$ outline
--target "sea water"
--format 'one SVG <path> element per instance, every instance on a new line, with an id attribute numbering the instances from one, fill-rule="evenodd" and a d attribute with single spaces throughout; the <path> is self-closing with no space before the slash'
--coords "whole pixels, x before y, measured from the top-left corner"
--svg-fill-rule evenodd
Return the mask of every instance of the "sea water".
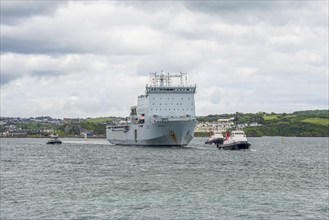
<path id="1" fill-rule="evenodd" d="M 219 150 L 213 145 L 205 145 L 206 138 L 196 138 L 185 148 L 113 146 L 105 140 L 95 139 L 62 139 L 63 145 L 46 145 L 46 139 L 1 139 L 1 188 L 0 219 L 148 219 L 329 219 L 329 177 L 328 173 L 329 147 L 328 138 L 285 138 L 282 144 L 282 137 L 265 137 L 261 138 L 249 138 L 251 149 L 238 151 L 227 151 Z"/>

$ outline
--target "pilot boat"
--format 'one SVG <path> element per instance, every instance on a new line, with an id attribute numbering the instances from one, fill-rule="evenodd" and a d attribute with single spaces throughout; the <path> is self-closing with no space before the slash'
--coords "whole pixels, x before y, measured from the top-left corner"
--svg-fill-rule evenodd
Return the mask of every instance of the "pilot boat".
<path id="1" fill-rule="evenodd" d="M 231 136 L 227 130 L 226 135 L 223 144 L 218 144 L 217 147 L 218 148 L 222 150 L 236 150 L 245 149 L 249 149 L 251 144 L 247 141 L 247 138 L 243 130 L 235 130 L 231 132 Z"/>

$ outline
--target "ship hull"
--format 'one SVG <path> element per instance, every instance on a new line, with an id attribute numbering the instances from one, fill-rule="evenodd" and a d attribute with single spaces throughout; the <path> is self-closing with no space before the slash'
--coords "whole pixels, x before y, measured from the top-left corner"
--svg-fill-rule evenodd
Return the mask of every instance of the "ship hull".
<path id="1" fill-rule="evenodd" d="M 143 124 L 135 124 L 124 126 L 111 126 L 107 127 L 107 140 L 111 143 L 117 145 L 124 145 L 147 146 L 184 146 L 188 145 L 194 136 L 194 131 L 196 124 L 195 120 L 169 120 L 165 121 L 156 121 Z"/>
<path id="2" fill-rule="evenodd" d="M 234 150 L 249 149 L 251 144 L 249 142 L 245 141 L 239 141 L 235 142 L 226 144 L 223 144 L 217 145 L 217 148 L 221 150 Z"/>

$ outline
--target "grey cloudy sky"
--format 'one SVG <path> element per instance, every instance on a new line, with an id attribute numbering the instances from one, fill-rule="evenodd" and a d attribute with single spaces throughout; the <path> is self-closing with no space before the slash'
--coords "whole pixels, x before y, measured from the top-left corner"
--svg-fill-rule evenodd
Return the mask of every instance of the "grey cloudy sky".
<path id="1" fill-rule="evenodd" d="M 136 104 L 138 95 L 143 94 L 150 72 L 163 70 L 167 72 L 187 72 L 192 84 L 197 84 L 196 105 L 197 115 L 240 112 L 288 112 L 311 109 L 328 109 L 328 1 L 172 1 L 25 1 L 1 0 L 1 116 L 10 116 L 31 117 L 46 115 L 59 118 L 73 117 L 124 116 L 129 114 L 130 107 Z"/>

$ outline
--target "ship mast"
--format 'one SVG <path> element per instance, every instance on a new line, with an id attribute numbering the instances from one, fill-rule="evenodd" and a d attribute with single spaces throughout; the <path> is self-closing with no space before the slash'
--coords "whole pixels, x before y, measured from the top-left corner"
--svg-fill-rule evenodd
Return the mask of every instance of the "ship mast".
<path id="1" fill-rule="evenodd" d="M 156 87 L 169 87 L 173 86 L 172 83 L 172 79 L 174 78 L 178 78 L 179 80 L 179 86 L 184 86 L 183 81 L 184 75 L 187 82 L 187 74 L 185 73 L 180 72 L 179 74 L 170 74 L 168 71 L 167 75 L 165 75 L 163 70 L 162 69 L 160 74 L 156 73 L 158 72 L 150 73 L 150 78 L 151 86 Z"/>

